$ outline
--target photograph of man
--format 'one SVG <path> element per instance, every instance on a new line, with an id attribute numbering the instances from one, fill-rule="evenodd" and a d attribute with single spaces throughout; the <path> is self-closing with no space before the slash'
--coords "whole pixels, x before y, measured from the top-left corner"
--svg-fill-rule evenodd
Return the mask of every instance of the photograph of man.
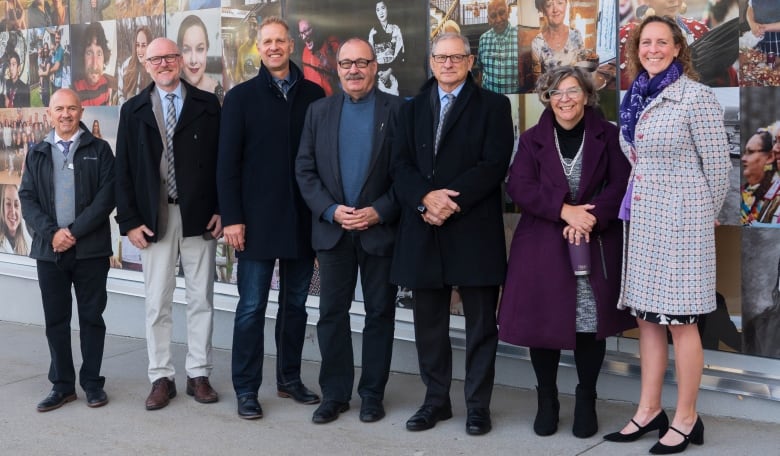
<path id="1" fill-rule="evenodd" d="M 219 100 L 212 94 L 198 89 L 179 78 L 182 65 L 181 53 L 174 42 L 165 38 L 156 38 L 147 46 L 146 67 L 154 82 L 122 105 L 117 136 L 117 220 L 121 232 L 141 253 L 145 287 L 146 329 L 149 362 L 148 375 L 152 388 L 145 404 L 147 410 L 162 409 L 177 393 L 174 380 L 175 370 L 171 357 L 172 307 L 176 267 L 180 258 L 186 288 L 187 348 L 186 365 L 186 393 L 202 404 L 216 402 L 219 397 L 208 381 L 212 368 L 213 290 L 215 268 L 216 240 L 221 236 L 222 227 L 217 207 L 216 167 L 220 113 Z"/>
<path id="2" fill-rule="evenodd" d="M 65 68 L 65 64 L 64 60 L 65 52 L 62 42 L 63 29 L 59 28 L 54 31 L 54 43 L 51 55 L 51 65 L 49 69 L 49 75 L 53 75 L 52 84 L 52 93 L 64 86 L 67 87 L 67 84 L 63 85 L 63 75 Z"/>
<path id="3" fill-rule="evenodd" d="M 506 257 L 502 210 L 502 185 L 509 163 L 513 146 L 513 130 L 510 103 L 506 97 L 478 87 L 470 74 L 474 61 L 467 38 L 454 33 L 445 33 L 433 38 L 430 65 L 434 76 L 423 87 L 419 95 L 402 107 L 393 149 L 398 161 L 392 171 L 395 191 L 401 207 L 401 217 L 392 263 L 391 282 L 413 289 L 415 300 L 413 311 L 416 344 L 422 381 L 427 386 L 423 405 L 405 424 L 409 431 L 432 429 L 438 421 L 452 418 L 450 395 L 452 354 L 449 336 L 450 302 L 453 287 L 457 285 L 463 304 L 466 334 L 465 398 L 467 407 L 466 432 L 472 435 L 486 434 L 491 430 L 490 405 L 494 378 L 497 331 L 495 314 L 499 292 L 506 270 Z"/>
<path id="4" fill-rule="evenodd" d="M 334 36 L 325 37 L 318 32 L 307 19 L 301 19 L 298 23 L 299 36 L 303 42 L 303 47 L 301 57 L 302 61 L 304 78 L 318 84 L 325 92 L 326 96 L 332 95 L 337 88 L 338 76 L 336 68 L 336 53 L 339 47 L 339 40 Z"/>
<path id="5" fill-rule="evenodd" d="M 236 52 L 236 58 L 234 72 L 235 84 L 241 83 L 250 79 L 257 75 L 260 64 L 260 56 L 257 47 L 257 20 L 255 15 L 248 15 L 245 22 L 240 25 L 241 35 L 242 38 Z"/>
<path id="6" fill-rule="evenodd" d="M 518 28 L 509 23 L 509 8 L 506 0 L 490 0 L 487 7 L 489 29 L 480 36 L 477 60 L 478 65 L 482 71 L 482 87 L 495 92 L 505 94 L 519 92 L 518 53 Z"/>
<path id="7" fill-rule="evenodd" d="M 81 77 L 75 81 L 73 87 L 81 98 L 83 106 L 99 106 L 116 105 L 117 97 L 117 83 L 114 77 L 105 73 L 108 64 L 111 59 L 111 53 L 104 29 L 100 22 L 93 22 L 86 27 L 81 40 L 82 45 L 83 65 L 81 69 Z"/>
<path id="8" fill-rule="evenodd" d="M 264 415 L 257 397 L 262 381 L 264 353 L 264 331 L 269 292 L 277 258 L 279 262 L 279 297 L 275 336 L 276 348 L 276 379 L 278 395 L 306 404 L 319 403 L 319 396 L 305 387 L 301 379 L 301 360 L 307 320 L 306 299 L 313 271 L 314 255 L 311 245 L 311 214 L 296 185 L 293 165 L 297 154 L 306 111 L 310 103 L 325 96 L 323 90 L 313 82 L 305 80 L 302 72 L 289 58 L 295 46 L 287 23 L 278 17 L 269 15 L 259 26 L 257 44 L 262 60 L 259 75 L 229 90 L 224 100 L 219 144 L 218 179 L 219 204 L 225 229 L 225 242 L 234 248 L 238 259 L 237 284 L 239 299 L 235 313 L 232 353 L 232 380 L 238 403 L 237 413 L 243 419 L 258 419 Z"/>
<path id="9" fill-rule="evenodd" d="M 34 232 L 30 256 L 35 259 L 43 306 L 47 341 L 52 358 L 48 377 L 53 386 L 51 392 L 36 406 L 39 412 L 54 410 L 77 398 L 75 388 L 76 376 L 72 357 L 70 324 L 72 313 L 72 285 L 75 289 L 80 331 L 80 345 L 83 362 L 79 372 L 79 384 L 86 393 L 87 405 L 94 408 L 105 405 L 108 401 L 104 388 L 105 378 L 100 375 L 106 327 L 102 315 L 107 303 L 106 282 L 112 248 L 109 217 L 115 206 L 114 187 L 114 156 L 107 142 L 93 137 L 81 120 L 83 109 L 77 94 L 68 88 L 53 93 L 48 111 L 54 125 L 45 140 L 35 145 L 28 153 L 19 194 L 25 222 Z"/>
<path id="10" fill-rule="evenodd" d="M 28 85 L 21 81 L 20 77 L 22 68 L 20 57 L 15 51 L 9 50 L 6 54 L 8 62 L 8 72 L 9 77 L 5 82 L 5 107 L 9 108 L 30 107 L 30 91 Z"/>
<path id="11" fill-rule="evenodd" d="M 321 291 L 317 332 L 322 360 L 319 379 L 324 401 L 313 414 L 314 423 L 329 423 L 348 409 L 354 382 L 354 362 L 350 324 L 350 312 L 359 270 L 363 292 L 365 313 L 361 362 L 362 370 L 357 390 L 361 398 L 360 421 L 376 422 L 386 416 L 382 402 L 389 373 L 393 344 L 396 288 L 389 280 L 392 251 L 399 212 L 389 173 L 392 131 L 402 99 L 376 90 L 378 66 L 371 43 L 359 38 L 352 38 L 343 43 L 338 53 L 339 79 L 344 92 L 313 103 L 306 118 L 296 164 L 296 176 L 302 194 L 312 212 L 312 242 L 319 264 Z"/>

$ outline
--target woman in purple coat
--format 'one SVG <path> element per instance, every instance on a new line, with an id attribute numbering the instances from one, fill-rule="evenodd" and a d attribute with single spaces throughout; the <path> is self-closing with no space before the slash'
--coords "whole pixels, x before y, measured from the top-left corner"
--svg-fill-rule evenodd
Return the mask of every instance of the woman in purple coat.
<path id="1" fill-rule="evenodd" d="M 631 167 L 619 147 L 618 128 L 603 119 L 595 109 L 597 95 L 590 75 L 577 67 L 563 66 L 550 70 L 539 79 L 536 91 L 546 108 L 537 124 L 521 136 L 518 151 L 510 169 L 507 191 L 522 213 L 511 247 L 507 276 L 499 313 L 499 338 L 508 343 L 530 347 L 530 355 L 538 383 L 538 408 L 533 431 L 542 436 L 556 433 L 558 421 L 557 372 L 561 349 L 573 349 L 579 381 L 576 392 L 573 432 L 576 437 L 585 438 L 594 435 L 598 428 L 595 407 L 597 378 L 605 355 L 605 338 L 637 325 L 629 314 L 616 308 L 620 284 L 622 241 L 622 225 L 617 216 Z M 570 261 L 568 243 L 587 243 L 591 260 L 590 275 L 575 276 Z"/>

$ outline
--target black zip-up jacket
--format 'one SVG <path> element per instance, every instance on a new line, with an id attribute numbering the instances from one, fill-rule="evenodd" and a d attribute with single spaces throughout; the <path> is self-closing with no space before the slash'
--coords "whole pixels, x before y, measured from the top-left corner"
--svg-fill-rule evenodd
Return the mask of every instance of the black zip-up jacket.
<path id="1" fill-rule="evenodd" d="M 76 259 L 86 259 L 112 256 L 112 244 L 109 217 L 115 206 L 114 173 L 114 155 L 106 141 L 94 137 L 83 123 L 80 123 L 81 134 L 77 150 L 73 152 L 73 159 L 76 197 L 75 220 L 67 227 L 76 239 Z M 35 145 L 27 154 L 24 172 L 19 192 L 23 217 L 26 223 L 34 232 L 30 257 L 38 260 L 55 261 L 56 257 L 52 247 L 53 236 L 60 228 L 57 223 L 54 192 L 52 152 L 54 134 L 52 130 L 45 140 Z"/>

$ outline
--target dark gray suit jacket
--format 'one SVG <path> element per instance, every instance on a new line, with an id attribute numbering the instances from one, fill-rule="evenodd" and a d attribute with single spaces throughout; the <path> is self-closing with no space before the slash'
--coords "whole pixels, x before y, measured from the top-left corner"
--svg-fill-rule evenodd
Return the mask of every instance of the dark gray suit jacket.
<path id="1" fill-rule="evenodd" d="M 332 204 L 345 204 L 339 164 L 338 141 L 342 104 L 346 96 L 343 92 L 312 103 L 307 113 L 296 163 L 296 176 L 301 193 L 312 213 L 312 244 L 315 251 L 332 249 L 345 233 L 338 223 L 331 223 L 321 217 Z M 375 89 L 375 104 L 373 141 L 370 152 L 372 157 L 358 200 L 357 208 L 372 206 L 378 213 L 383 222 L 359 233 L 362 247 L 368 254 L 388 256 L 392 253 L 399 212 L 389 172 L 392 158 L 392 139 L 397 113 L 403 101 L 397 97 L 385 94 Z"/>

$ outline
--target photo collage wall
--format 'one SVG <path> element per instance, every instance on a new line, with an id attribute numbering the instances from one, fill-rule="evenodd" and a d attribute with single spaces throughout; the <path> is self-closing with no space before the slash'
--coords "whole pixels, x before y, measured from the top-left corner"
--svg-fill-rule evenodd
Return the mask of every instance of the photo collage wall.
<path id="1" fill-rule="evenodd" d="M 367 39 L 375 49 L 379 66 L 377 88 L 388 93 L 411 98 L 429 76 L 429 40 L 442 32 L 456 31 L 469 38 L 476 62 L 472 74 L 481 86 L 506 95 L 511 101 L 516 139 L 538 120 L 544 109 L 533 89 L 540 74 L 557 65 L 577 65 L 589 71 L 599 92 L 601 113 L 615 122 L 621 93 L 628 85 L 622 53 L 627 35 L 646 14 L 673 16 L 686 34 L 701 81 L 713 88 L 723 107 L 732 160 L 731 189 L 716 230 L 718 246 L 718 311 L 704 319 L 701 330 L 706 347 L 780 358 L 780 186 L 780 74 L 780 3 L 770 0 L 690 0 L 683 2 L 652 0 L 388 0 L 5 0 L 5 16 L 0 25 L 0 178 L 3 205 L 0 252 L 26 255 L 31 241 L 21 217 L 16 194 L 27 150 L 51 130 L 45 106 L 54 90 L 68 86 L 79 92 L 86 108 L 82 121 L 96 134 L 114 146 L 120 105 L 152 82 L 144 70 L 143 55 L 150 40 L 164 35 L 179 44 L 184 62 L 182 77 L 197 87 L 215 93 L 221 101 L 229 89 L 257 75 L 261 63 L 255 40 L 259 23 L 267 16 L 282 16 L 289 23 L 294 43 L 293 61 L 329 94 L 340 92 L 336 68 L 336 52 L 340 44 L 353 35 Z M 139 272 L 140 253 L 115 230 L 114 267 Z M 230 248 L 220 242 L 214 280 L 227 283 L 236 282 L 236 257 Z M 507 247 L 521 213 L 507 198 L 505 219 Z M 413 305 L 407 291 L 400 291 L 399 306 Z M 453 294 L 452 312 L 459 313 L 458 296 Z M 310 293 L 318 294 L 316 274 Z"/>

